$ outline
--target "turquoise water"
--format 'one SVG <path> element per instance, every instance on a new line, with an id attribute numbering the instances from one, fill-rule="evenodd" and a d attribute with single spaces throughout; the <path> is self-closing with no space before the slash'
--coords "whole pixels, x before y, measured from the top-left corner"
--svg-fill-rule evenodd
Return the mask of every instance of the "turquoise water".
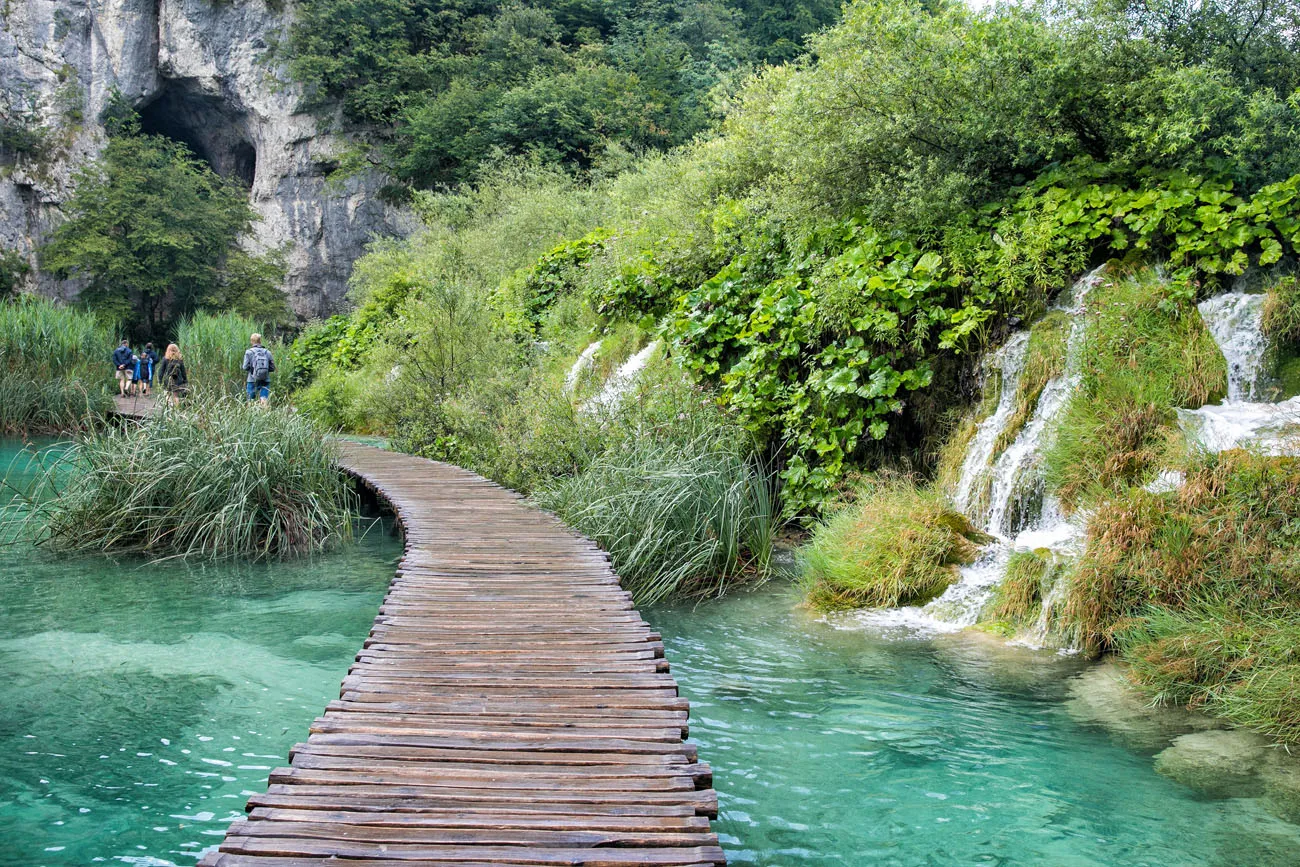
<path id="1" fill-rule="evenodd" d="M 1300 863 L 1300 827 L 1278 819 L 1260 797 L 1211 799 L 1154 772 L 1153 755 L 1164 743 L 1135 751 L 1107 728 L 1072 717 L 1070 698 L 1086 662 L 1009 648 L 977 636 L 894 641 L 856 629 L 836 629 L 801 612 L 789 589 L 773 588 L 695 607 L 660 607 L 646 615 L 664 634 L 674 672 L 692 705 L 692 737 L 714 770 L 722 811 L 716 827 L 734 865 L 1161 865 L 1292 865 Z M 380 531 L 336 555 L 290 564 L 191 566 L 98 558 L 54 559 L 23 548 L 0 548 L 0 865 L 192 864 L 221 834 L 329 700 L 367 630 L 400 548 Z M 0 469 L 9 464 L 14 447 L 0 442 Z"/>
<path id="2" fill-rule="evenodd" d="M 797 598 L 787 590 L 765 590 L 699 606 L 653 609 L 646 616 L 664 635 L 672 670 L 692 704 L 691 736 L 714 771 L 722 815 L 716 825 L 732 865 L 1063 865 L 1235 865 L 1300 865 L 1300 827 L 1274 817 L 1260 798 L 1210 799 L 1153 771 L 1153 751 L 1131 751 L 1104 728 L 1075 721 L 1067 701 L 1073 678 L 1088 664 L 1051 654 L 1006 648 L 985 637 L 962 636 L 923 640 L 888 640 L 860 630 L 835 629 L 796 609 Z"/>
<path id="3" fill-rule="evenodd" d="M 401 548 L 380 527 L 341 551 L 309 561 L 263 565 L 186 565 L 90 557 L 56 559 L 25 548 L 0 547 L 0 865 L 83 865 L 97 862 L 193 865 L 204 848 L 216 843 L 251 793 L 264 790 L 269 769 L 286 764 L 288 748 L 305 738 L 309 724 L 337 693 L 342 677 L 369 628 Z M 16 453 L 12 443 L 0 443 L 0 475 Z"/>

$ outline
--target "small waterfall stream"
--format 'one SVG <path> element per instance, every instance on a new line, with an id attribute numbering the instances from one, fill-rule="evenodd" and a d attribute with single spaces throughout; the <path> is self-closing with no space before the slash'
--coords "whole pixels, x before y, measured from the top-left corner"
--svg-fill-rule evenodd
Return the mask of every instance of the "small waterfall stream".
<path id="1" fill-rule="evenodd" d="M 1070 316 L 1062 374 L 1046 383 L 1030 418 L 1000 454 L 995 451 L 1014 415 L 1016 393 L 1026 361 L 1030 332 L 1018 332 L 988 359 L 1000 377 L 1001 391 L 995 411 L 979 425 L 967 449 L 952 495 L 953 505 L 993 538 L 975 564 L 961 568 L 958 579 L 941 595 L 926 605 L 861 612 L 853 617 L 857 623 L 889 631 L 895 628 L 922 635 L 957 631 L 975 624 L 1005 576 L 1013 552 L 1034 551 L 1054 564 L 1042 593 L 1042 607 L 1036 623 L 1012 643 L 1041 648 L 1052 642 L 1053 610 L 1065 600 L 1068 570 L 1054 567 L 1059 561 L 1079 555 L 1085 538 L 1087 514 L 1064 515 L 1053 493 L 1046 489 L 1041 462 L 1059 416 L 1079 383 L 1081 354 L 1086 334 L 1084 307 L 1087 294 L 1101 280 L 1101 268 L 1080 279 L 1057 308 Z M 1220 404 L 1178 411 L 1180 427 L 1199 446 L 1212 452 L 1244 446 L 1275 454 L 1300 454 L 1300 395 L 1278 403 L 1264 403 L 1268 342 L 1262 330 L 1264 296 L 1230 291 L 1198 304 L 1203 320 L 1225 357 L 1229 372 L 1228 397 Z M 1182 484 L 1182 472 L 1167 469 L 1146 487 L 1154 493 L 1174 491 Z"/>
<path id="2" fill-rule="evenodd" d="M 655 340 L 633 355 L 608 379 L 600 393 L 581 404 L 585 412 L 595 412 L 601 409 L 610 409 L 616 407 L 633 387 L 638 377 L 660 346 L 660 340 Z"/>
<path id="3" fill-rule="evenodd" d="M 600 348 L 603 341 L 598 339 L 587 346 L 575 361 L 568 372 L 566 373 L 564 390 L 566 394 L 571 394 L 575 389 L 581 376 L 592 367 L 595 354 Z"/>
<path id="4" fill-rule="evenodd" d="M 973 625 L 1005 575 L 1013 551 L 1048 549 L 1055 556 L 1076 553 L 1083 540 L 1084 528 L 1078 517 L 1066 519 L 1052 494 L 1045 490 L 1041 459 L 1052 433 L 1054 424 L 1078 384 L 1080 359 L 1086 328 L 1084 313 L 1087 294 L 1101 279 L 1101 267 L 1079 280 L 1055 307 L 1070 316 L 1063 371 L 1046 384 L 1028 421 L 999 455 L 993 452 L 1012 419 L 1016 393 L 1028 346 L 1029 332 L 1014 334 L 992 359 L 1000 370 L 1002 391 L 995 412 L 980 425 L 968 448 L 953 495 L 954 504 L 994 540 L 975 563 L 960 569 L 959 578 L 943 594 L 925 605 L 863 612 L 855 616 L 858 622 L 886 629 L 899 627 L 919 633 L 953 632 Z M 1052 587 L 1045 598 L 1056 602 L 1065 588 Z M 1043 639 L 1047 632 L 1045 611 Z"/>
<path id="5" fill-rule="evenodd" d="M 1203 449 L 1215 452 L 1241 447 L 1251 447 L 1272 455 L 1290 454 L 1300 451 L 1300 440 L 1295 429 L 1300 423 L 1300 395 L 1278 403 L 1260 401 L 1265 373 L 1268 342 L 1262 328 L 1265 295 L 1228 292 L 1211 298 L 1198 305 L 1209 330 L 1223 353 L 1229 369 L 1229 385 L 1227 397 L 1222 403 L 1193 410 L 1178 409 L 1179 423 L 1186 434 Z"/>

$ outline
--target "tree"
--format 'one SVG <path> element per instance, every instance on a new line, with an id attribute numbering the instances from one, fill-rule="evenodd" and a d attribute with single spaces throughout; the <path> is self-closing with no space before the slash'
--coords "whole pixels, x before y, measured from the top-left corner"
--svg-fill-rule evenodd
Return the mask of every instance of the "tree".
<path id="1" fill-rule="evenodd" d="M 284 271 L 271 259 L 253 256 L 239 246 L 256 218 L 243 189 L 217 175 L 179 143 L 162 137 L 133 134 L 129 125 L 110 140 L 100 159 L 78 172 L 75 195 L 64 205 L 68 217 L 41 252 L 42 265 L 58 276 L 86 280 L 79 299 L 88 306 L 126 323 L 129 330 L 140 337 L 162 334 L 169 324 L 201 307 L 236 301 L 283 307 L 283 296 L 278 287 Z"/>

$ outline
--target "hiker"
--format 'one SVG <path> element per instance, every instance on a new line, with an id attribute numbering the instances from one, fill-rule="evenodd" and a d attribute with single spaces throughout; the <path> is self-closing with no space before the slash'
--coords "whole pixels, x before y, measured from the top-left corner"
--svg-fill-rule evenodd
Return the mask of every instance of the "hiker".
<path id="1" fill-rule="evenodd" d="M 188 390 L 188 380 L 187 373 L 183 359 L 177 345 L 173 343 L 168 345 L 156 372 L 158 380 L 160 385 L 168 395 L 173 406 L 178 406 Z"/>
<path id="2" fill-rule="evenodd" d="M 157 367 L 159 363 L 159 356 L 151 342 L 147 342 L 142 356 L 142 372 L 144 372 L 143 385 L 145 396 L 149 394 Z"/>
<path id="3" fill-rule="evenodd" d="M 129 345 L 129 340 L 123 339 L 118 348 L 113 351 L 111 359 L 115 372 L 115 376 L 118 382 L 120 396 L 125 397 L 131 381 L 131 373 L 132 359 L 134 355 Z"/>
<path id="4" fill-rule="evenodd" d="M 248 400 L 252 401 L 257 396 L 262 406 L 267 406 L 269 397 L 269 375 L 276 369 L 271 352 L 262 345 L 262 335 L 253 332 L 250 336 L 251 347 L 245 352 L 242 369 L 247 372 L 246 389 Z"/>
<path id="5" fill-rule="evenodd" d="M 139 396 L 141 392 L 141 382 L 142 372 L 141 368 L 142 358 L 139 354 L 133 354 L 131 368 L 131 380 L 130 393 L 134 395 Z"/>

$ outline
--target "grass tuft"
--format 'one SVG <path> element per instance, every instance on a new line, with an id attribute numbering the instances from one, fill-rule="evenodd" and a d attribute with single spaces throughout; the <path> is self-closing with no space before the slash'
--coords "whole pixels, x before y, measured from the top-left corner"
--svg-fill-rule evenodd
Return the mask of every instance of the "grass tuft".
<path id="1" fill-rule="evenodd" d="M 166 409 L 137 424 L 99 429 L 80 436 L 46 471 L 42 482 L 26 495 L 30 507 L 20 518 L 25 536 L 59 551 L 90 551 L 203 558 L 296 556 L 322 550 L 351 533 L 351 495 L 334 464 L 334 449 L 306 421 L 288 413 L 225 401 L 186 412 Z"/>
<path id="2" fill-rule="evenodd" d="M 815 608 L 831 610 L 858 607 L 888 607 L 925 602 L 942 593 L 957 577 L 957 566 L 973 562 L 987 537 L 975 529 L 966 517 L 950 509 L 935 489 L 919 487 L 909 481 L 889 477 L 864 484 L 853 501 L 817 527 L 804 553 L 807 600 Z"/>
<path id="3" fill-rule="evenodd" d="M 767 576 L 776 526 L 773 496 L 767 474 L 738 447 L 732 431 L 714 429 L 687 441 L 664 441 L 649 437 L 631 440 L 597 457 L 577 475 L 544 483 L 534 494 L 534 500 L 598 543 L 611 554 L 613 565 L 638 604 L 647 605 L 672 596 L 722 595 L 738 579 Z"/>
<path id="4" fill-rule="evenodd" d="M 113 333 L 92 314 L 34 296 L 22 296 L 0 303 L 0 433 L 73 431 L 88 427 L 112 406 L 107 390 L 112 381 L 109 355 L 114 347 Z"/>

